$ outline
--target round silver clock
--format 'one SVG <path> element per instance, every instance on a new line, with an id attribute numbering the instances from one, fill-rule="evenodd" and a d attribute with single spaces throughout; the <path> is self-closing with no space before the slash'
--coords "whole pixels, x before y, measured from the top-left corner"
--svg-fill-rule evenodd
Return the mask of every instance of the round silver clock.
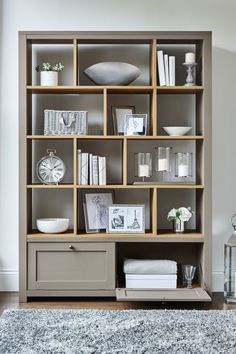
<path id="1" fill-rule="evenodd" d="M 66 168 L 64 162 L 59 157 L 55 155 L 56 151 L 56 150 L 52 149 L 48 149 L 47 151 L 48 155 L 44 156 L 43 158 L 39 160 L 37 164 L 36 169 L 37 176 L 40 181 L 45 184 L 56 184 L 60 183 L 63 179 L 65 175 Z"/>

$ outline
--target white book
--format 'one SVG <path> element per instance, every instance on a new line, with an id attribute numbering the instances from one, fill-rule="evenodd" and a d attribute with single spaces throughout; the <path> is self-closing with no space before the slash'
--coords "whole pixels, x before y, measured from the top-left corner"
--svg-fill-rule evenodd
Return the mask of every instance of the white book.
<path id="1" fill-rule="evenodd" d="M 106 185 L 106 158 L 104 157 L 100 157 L 99 155 L 98 159 L 99 173 L 99 185 Z"/>
<path id="2" fill-rule="evenodd" d="M 88 185 L 88 153 L 82 153 L 81 164 L 81 184 L 84 185 Z"/>
<path id="3" fill-rule="evenodd" d="M 157 51 L 158 68 L 159 78 L 159 82 L 160 86 L 165 86 L 166 84 L 165 75 L 164 60 L 163 51 L 161 50 L 159 51 Z"/>
<path id="4" fill-rule="evenodd" d="M 175 86 L 175 56 L 170 56 L 169 59 L 169 65 L 170 81 L 170 86 Z"/>
<path id="5" fill-rule="evenodd" d="M 169 59 L 167 54 L 165 54 L 164 57 L 165 75 L 166 82 L 166 86 L 170 86 L 169 73 Z"/>
<path id="6" fill-rule="evenodd" d="M 106 157 L 102 156 L 99 156 L 98 159 L 98 165 L 99 185 L 101 186 L 105 186 L 107 184 L 106 171 Z"/>
<path id="7" fill-rule="evenodd" d="M 77 152 L 77 165 L 78 181 L 78 185 L 81 185 L 81 175 L 82 159 L 82 151 L 79 149 Z"/>
<path id="8" fill-rule="evenodd" d="M 99 184 L 98 175 L 98 156 L 93 156 L 93 183 L 94 185 L 98 185 Z"/>
<path id="9" fill-rule="evenodd" d="M 103 182 L 105 186 L 107 183 L 107 174 L 106 161 L 106 157 L 102 157 L 103 172 Z"/>
<path id="10" fill-rule="evenodd" d="M 93 179 L 93 155 L 91 154 L 89 154 L 89 185 L 93 185 L 94 184 Z"/>
<path id="11" fill-rule="evenodd" d="M 44 135 L 48 135 L 49 133 L 49 120 L 48 115 L 49 117 L 49 112 L 48 110 L 44 110 Z"/>

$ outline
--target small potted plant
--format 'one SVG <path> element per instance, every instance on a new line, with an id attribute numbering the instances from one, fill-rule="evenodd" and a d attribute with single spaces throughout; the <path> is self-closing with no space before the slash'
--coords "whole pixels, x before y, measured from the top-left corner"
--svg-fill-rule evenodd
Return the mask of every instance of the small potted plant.
<path id="1" fill-rule="evenodd" d="M 63 70 L 65 68 L 64 67 L 60 62 L 53 65 L 50 63 L 42 63 L 42 65 L 37 65 L 35 69 L 36 69 L 37 72 L 40 72 L 40 85 L 43 86 L 57 86 L 58 84 L 58 72 Z"/>
<path id="2" fill-rule="evenodd" d="M 174 228 L 176 233 L 183 233 L 184 231 L 184 223 L 188 221 L 189 221 L 193 214 L 193 212 L 190 207 L 186 208 L 187 207 L 181 207 L 177 209 L 175 208 L 174 208 L 169 211 L 167 218 L 168 221 L 173 221 L 174 223 Z"/>

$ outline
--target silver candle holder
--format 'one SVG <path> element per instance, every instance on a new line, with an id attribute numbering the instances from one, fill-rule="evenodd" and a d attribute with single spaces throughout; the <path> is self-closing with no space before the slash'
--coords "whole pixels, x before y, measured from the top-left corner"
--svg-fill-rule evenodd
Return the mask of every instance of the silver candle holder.
<path id="1" fill-rule="evenodd" d="M 184 86 L 193 86 L 195 85 L 194 74 L 194 68 L 199 64 L 195 63 L 183 63 L 182 65 L 186 67 L 187 71 L 187 75 L 186 82 Z"/>

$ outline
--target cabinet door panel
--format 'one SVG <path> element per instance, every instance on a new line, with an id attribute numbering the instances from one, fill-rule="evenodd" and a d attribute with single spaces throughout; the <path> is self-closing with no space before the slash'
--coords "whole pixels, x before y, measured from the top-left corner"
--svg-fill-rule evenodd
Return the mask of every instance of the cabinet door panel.
<path id="1" fill-rule="evenodd" d="M 68 290 L 79 289 L 115 289 L 115 243 L 109 243 L 104 244 L 100 243 L 29 243 L 28 248 L 29 261 L 28 270 L 28 287 L 30 290 L 37 289 L 45 290 L 56 289 L 64 289 Z"/>

